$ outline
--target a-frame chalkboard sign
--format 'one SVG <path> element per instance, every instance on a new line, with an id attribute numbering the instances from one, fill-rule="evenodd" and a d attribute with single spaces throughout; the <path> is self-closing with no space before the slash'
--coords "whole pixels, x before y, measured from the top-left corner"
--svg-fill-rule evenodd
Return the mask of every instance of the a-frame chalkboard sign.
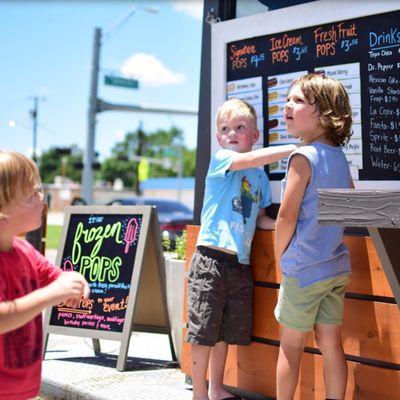
<path id="1" fill-rule="evenodd" d="M 66 271 L 74 270 L 80 272 L 89 283 L 91 290 L 90 299 L 82 301 L 76 309 L 72 309 L 62 303 L 47 310 L 44 325 L 44 355 L 47 347 L 48 334 L 52 333 L 93 338 L 95 353 L 100 351 L 100 339 L 116 340 L 121 342 L 117 365 L 117 369 L 121 371 L 125 370 L 131 331 L 164 333 L 169 335 L 172 357 L 176 361 L 169 324 L 166 297 L 164 259 L 162 253 L 156 206 L 70 206 L 66 210 L 61 242 L 57 255 L 56 264 Z"/>

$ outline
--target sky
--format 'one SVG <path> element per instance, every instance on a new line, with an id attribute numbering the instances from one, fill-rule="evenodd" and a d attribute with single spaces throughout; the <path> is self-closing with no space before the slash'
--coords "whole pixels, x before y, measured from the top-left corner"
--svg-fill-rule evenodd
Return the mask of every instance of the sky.
<path id="1" fill-rule="evenodd" d="M 100 0 L 64 1 L 22 1 L 0 0 L 0 49 L 1 53 L 0 74 L 0 147 L 28 154 L 32 153 L 33 133 L 31 112 L 34 103 L 33 96 L 39 96 L 38 116 L 37 147 L 40 152 L 52 147 L 65 147 L 75 144 L 83 150 L 86 144 L 90 82 L 90 67 L 92 60 L 94 31 L 97 26 L 102 29 L 103 37 L 100 55 L 100 68 L 98 97 L 111 103 L 150 106 L 159 106 L 198 110 L 202 16 L 203 1 L 199 0 L 157 1 Z M 182 130 L 186 147 L 196 148 L 197 134 L 197 116 L 184 116 L 169 114 L 107 111 L 97 114 L 95 146 L 101 160 L 109 156 L 112 146 L 124 137 L 126 132 L 136 130 L 141 122 L 145 132 L 150 132 L 160 128 L 165 129 L 175 126 Z M 130 89 L 104 85 L 104 76 L 114 74 L 134 77 L 139 80 L 139 89 Z M 130 9 L 134 9 L 133 14 L 115 29 L 110 30 Z M 144 9 L 149 6 L 156 7 L 159 11 L 153 14 Z M 10 127 L 10 121 L 15 121 L 14 127 Z"/>

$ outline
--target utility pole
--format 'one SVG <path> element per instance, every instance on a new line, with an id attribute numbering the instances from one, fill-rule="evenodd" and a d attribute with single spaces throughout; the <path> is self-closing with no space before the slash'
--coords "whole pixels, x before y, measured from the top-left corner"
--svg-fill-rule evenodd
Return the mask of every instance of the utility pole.
<path id="1" fill-rule="evenodd" d="M 30 112 L 33 122 L 32 131 L 33 129 L 33 135 L 32 154 L 32 158 L 35 163 L 37 162 L 37 130 L 38 110 L 39 97 L 35 96 L 33 97 L 34 103 L 34 107 Z"/>
<path id="2" fill-rule="evenodd" d="M 81 191 L 81 197 L 85 200 L 86 204 L 93 204 L 93 185 L 94 181 L 93 174 L 94 148 L 96 125 L 96 114 L 105 111 L 114 111 L 147 112 L 154 113 L 186 115 L 197 115 L 197 110 L 171 107 L 155 106 L 116 104 L 110 103 L 98 98 L 98 78 L 100 66 L 100 53 L 102 32 L 100 28 L 96 28 L 94 36 L 93 53 L 91 72 L 91 78 L 89 104 L 88 117 L 88 127 L 86 145 L 83 162 L 82 186 Z"/>
<path id="3" fill-rule="evenodd" d="M 94 150 L 94 144 L 96 125 L 96 115 L 98 111 L 98 100 L 97 96 L 98 90 L 98 82 L 99 64 L 101 40 L 101 28 L 95 28 L 93 50 L 90 91 L 88 117 L 88 128 L 86 146 L 83 161 L 82 188 L 82 196 L 88 205 L 93 203 L 93 172 Z"/>
<path id="4" fill-rule="evenodd" d="M 136 156 L 140 159 L 140 158 L 143 154 L 144 147 L 145 143 L 145 136 L 144 132 L 142 128 L 143 126 L 142 121 L 140 121 L 138 129 L 138 144 L 136 152 Z M 135 191 L 139 197 L 142 193 L 141 186 L 139 180 L 139 165 L 140 161 L 137 162 L 136 170 Z"/>

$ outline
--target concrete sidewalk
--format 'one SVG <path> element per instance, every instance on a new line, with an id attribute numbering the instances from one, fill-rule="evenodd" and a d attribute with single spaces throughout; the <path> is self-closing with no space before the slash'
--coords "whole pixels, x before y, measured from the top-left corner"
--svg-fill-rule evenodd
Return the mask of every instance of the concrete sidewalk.
<path id="1" fill-rule="evenodd" d="M 105 340 L 101 340 L 101 354 L 94 355 L 91 339 L 69 336 L 50 334 L 45 358 L 43 364 L 41 393 L 39 399 L 44 400 L 192 400 L 192 387 L 185 383 L 185 376 L 180 370 L 177 364 L 171 360 L 168 335 L 133 332 L 131 338 L 126 371 L 120 372 L 115 369 L 119 350 L 119 342 Z M 262 395 L 238 390 L 234 388 L 228 388 L 233 394 L 240 395 L 243 400 L 273 400 Z"/>
<path id="2" fill-rule="evenodd" d="M 115 369 L 119 348 L 119 342 L 101 340 L 102 352 L 95 357 L 91 339 L 51 334 L 49 338 L 48 347 L 43 365 L 41 398 L 52 400 L 58 399 L 91 400 L 129 400 L 133 399 L 148 400 L 189 400 L 193 397 L 190 387 L 185 384 L 185 375 L 180 372 L 176 363 L 171 361 L 168 339 L 167 335 L 140 333 L 133 332 L 131 339 L 131 347 L 129 351 L 126 371 L 120 372 Z"/>
<path id="3" fill-rule="evenodd" d="M 180 372 L 178 364 L 172 361 L 168 335 L 133 332 L 131 338 L 126 371 L 120 372 L 115 368 L 119 351 L 120 341 L 101 340 L 101 353 L 95 356 L 91 339 L 79 337 L 50 334 L 45 358 L 43 364 L 41 398 L 52 400 L 60 399 L 77 400 L 123 400 L 127 399 L 150 400 L 189 400 L 193 397 L 191 390 L 185 383 L 185 375 Z M 50 261 L 55 262 L 57 250 L 46 249 L 46 256 Z"/>
<path id="4" fill-rule="evenodd" d="M 50 334 L 48 342 L 47 350 L 43 364 L 42 383 L 40 399 L 47 400 L 192 400 L 192 394 L 191 387 L 185 384 L 185 376 L 171 357 L 168 335 L 137 332 L 132 332 L 128 354 L 126 371 L 122 372 L 117 371 L 116 366 L 120 343 L 116 341 L 100 340 L 101 346 L 101 353 L 95 356 L 91 339 L 79 337 Z M 63 220 L 63 213 L 49 213 L 48 224 L 61 225 Z M 265 396 L 250 394 L 241 392 L 243 400 L 266 400 Z M 46 249 L 46 256 L 50 261 L 55 262 L 57 250 L 53 249 Z"/>

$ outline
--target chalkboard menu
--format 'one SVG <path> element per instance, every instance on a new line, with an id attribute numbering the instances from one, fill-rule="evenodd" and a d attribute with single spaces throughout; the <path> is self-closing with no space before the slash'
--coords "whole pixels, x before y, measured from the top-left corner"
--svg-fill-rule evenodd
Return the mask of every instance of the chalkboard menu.
<path id="1" fill-rule="evenodd" d="M 165 269 L 156 207 L 150 206 L 70 206 L 65 211 L 65 220 L 56 263 L 65 271 L 75 271 L 81 273 L 89 283 L 91 293 L 88 299 L 82 299 L 76 308 L 70 308 L 66 302 L 59 303 L 47 311 L 44 326 L 45 339 L 44 346 L 45 353 L 49 333 L 89 337 L 93 339 L 95 348 L 100 349 L 99 339 L 118 340 L 122 342 L 116 369 L 124 370 L 132 330 L 169 334 L 171 344 L 172 338 L 169 324 L 166 297 Z M 175 357 L 173 346 L 170 353 Z"/>
<path id="2" fill-rule="evenodd" d="M 71 214 L 60 267 L 66 271 L 76 271 L 82 274 L 88 282 L 91 290 L 91 294 L 89 300 L 82 300 L 75 310 L 62 303 L 53 308 L 50 320 L 50 325 L 76 327 L 88 329 L 122 332 L 127 307 L 138 240 L 141 232 L 142 214 L 106 214 L 102 215 L 90 214 Z"/>
<path id="3" fill-rule="evenodd" d="M 226 93 L 228 98 L 237 97 L 246 100 L 255 107 L 258 117 L 258 128 L 262 134 L 256 147 L 270 146 L 297 141 L 287 133 L 283 117 L 283 110 L 289 87 L 295 79 L 309 72 L 316 72 L 340 80 L 348 92 L 353 114 L 353 136 L 344 150 L 349 163 L 352 175 L 355 180 L 400 180 L 400 10 L 391 12 L 346 20 L 294 30 L 255 37 L 227 43 Z M 281 179 L 286 167 L 286 159 L 269 167 L 269 175 L 272 180 Z"/>

